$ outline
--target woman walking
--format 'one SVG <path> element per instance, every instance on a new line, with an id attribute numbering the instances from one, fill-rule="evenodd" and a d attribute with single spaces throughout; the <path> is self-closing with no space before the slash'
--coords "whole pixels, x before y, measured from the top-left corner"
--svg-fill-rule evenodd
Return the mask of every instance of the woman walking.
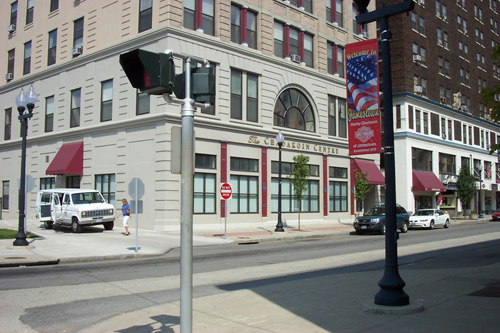
<path id="1" fill-rule="evenodd" d="M 126 198 L 122 199 L 122 207 L 121 211 L 116 218 L 117 218 L 121 215 L 123 215 L 123 226 L 125 229 L 125 234 L 123 235 L 127 236 L 131 234 L 130 233 L 128 229 L 128 220 L 129 220 L 131 216 L 130 211 L 130 206 Z"/>

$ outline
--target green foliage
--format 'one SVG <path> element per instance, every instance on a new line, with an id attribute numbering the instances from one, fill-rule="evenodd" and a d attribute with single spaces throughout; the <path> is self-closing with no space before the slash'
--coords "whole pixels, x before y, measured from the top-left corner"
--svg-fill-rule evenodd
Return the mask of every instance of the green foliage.
<path id="1" fill-rule="evenodd" d="M 471 174 L 469 165 L 465 164 L 460 169 L 457 181 L 458 196 L 461 202 L 462 202 L 462 206 L 468 207 L 469 203 L 475 196 L 478 189 L 477 188 L 476 181 L 475 177 Z"/>
<path id="2" fill-rule="evenodd" d="M 494 95 L 500 95 L 500 85 L 496 85 L 490 88 L 483 88 L 481 91 L 482 99 L 485 105 L 485 107 L 491 109 L 491 115 L 490 113 L 491 118 L 494 122 L 499 123 L 500 121 L 500 100 L 496 100 Z M 500 45 L 498 45 L 493 48 L 493 52 L 490 56 L 499 67 L 500 65 Z M 490 150 L 490 154 L 492 154 L 496 151 L 500 149 L 500 144 L 498 143 L 492 145 Z"/>
<path id="3" fill-rule="evenodd" d="M 17 235 L 18 230 L 4 229 L 0 229 L 0 239 L 15 239 L 16 233 Z M 27 238 L 39 238 L 39 236 L 27 232 L 26 234 Z"/>
<path id="4" fill-rule="evenodd" d="M 371 189 L 372 187 L 369 183 L 367 176 L 368 176 L 368 173 L 364 173 L 357 169 L 355 169 L 355 176 L 354 193 L 354 197 L 357 202 L 363 202 L 367 194 Z"/>
<path id="5" fill-rule="evenodd" d="M 294 170 L 292 174 L 289 178 L 293 186 L 294 190 L 294 196 L 298 202 L 298 228 L 300 231 L 300 222 L 301 202 L 304 192 L 306 192 L 308 188 L 308 180 L 310 173 L 308 163 L 310 158 L 301 154 L 293 157 L 294 165 Z"/>

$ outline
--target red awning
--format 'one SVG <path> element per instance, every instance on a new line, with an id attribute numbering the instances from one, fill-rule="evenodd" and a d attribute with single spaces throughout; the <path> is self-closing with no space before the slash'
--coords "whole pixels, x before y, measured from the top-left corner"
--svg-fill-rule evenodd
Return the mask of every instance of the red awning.
<path id="1" fill-rule="evenodd" d="M 66 143 L 61 146 L 61 147 L 49 166 L 46 171 L 46 175 L 63 175 L 68 174 L 83 175 L 83 140 L 78 142 Z"/>
<path id="2" fill-rule="evenodd" d="M 375 163 L 375 162 L 367 160 L 351 159 L 352 163 L 351 167 L 359 170 L 364 173 L 367 173 L 368 183 L 374 185 L 381 185 L 385 184 L 385 178 Z"/>
<path id="3" fill-rule="evenodd" d="M 413 171 L 413 191 L 421 191 L 442 192 L 446 192 L 446 188 L 433 172 Z"/>

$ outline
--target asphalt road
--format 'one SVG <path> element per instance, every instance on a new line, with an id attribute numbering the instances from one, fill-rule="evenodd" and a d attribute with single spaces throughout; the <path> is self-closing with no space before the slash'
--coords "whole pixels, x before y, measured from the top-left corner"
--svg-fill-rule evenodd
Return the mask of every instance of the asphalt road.
<path id="1" fill-rule="evenodd" d="M 4 268 L 0 270 L 0 303 L 3 309 L 0 318 L 6 332 L 73 332 L 117 314 L 179 300 L 179 250 L 174 250 L 161 258 L 16 268 Z M 357 236 L 353 233 L 328 239 L 272 242 L 259 244 L 198 247 L 194 248 L 194 298 L 258 286 L 277 284 L 287 281 L 330 276 L 334 285 L 336 275 L 341 272 L 382 271 L 384 262 L 380 253 L 384 248 L 384 236 L 374 235 Z M 405 267 L 445 267 L 479 266 L 500 260 L 500 240 L 494 240 L 468 245 L 466 240 L 471 237 L 490 234 L 498 231 L 500 224 L 491 223 L 452 225 L 451 229 L 412 230 L 405 234 L 400 234 L 399 250 L 416 249 L 415 254 L 405 252 L 399 259 L 403 280 Z M 463 245 L 437 250 L 436 246 L 446 241 L 457 240 L 461 243 L 463 238 Z"/>

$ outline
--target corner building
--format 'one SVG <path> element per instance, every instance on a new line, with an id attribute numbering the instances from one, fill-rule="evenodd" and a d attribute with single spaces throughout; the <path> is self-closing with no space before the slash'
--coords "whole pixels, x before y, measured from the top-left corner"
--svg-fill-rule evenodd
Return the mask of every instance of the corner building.
<path id="1" fill-rule="evenodd" d="M 214 105 L 206 110 L 196 110 L 195 123 L 194 228 L 224 225 L 224 204 L 219 195 L 219 183 L 230 182 L 234 189 L 229 205 L 228 227 L 276 223 L 278 202 L 278 148 L 275 138 L 280 129 L 285 137 L 282 154 L 283 185 L 282 196 L 282 216 L 292 227 L 297 217 L 297 208 L 287 176 L 292 170 L 293 155 L 308 155 L 311 172 L 308 191 L 302 203 L 301 219 L 304 224 L 329 221 L 351 221 L 354 207 L 347 134 L 344 45 L 376 36 L 375 24 L 362 28 L 354 22 L 352 1 L 332 0 L 265 1 L 173 0 L 61 1 L 3 0 L 0 18 L 5 30 L 0 36 L 4 51 L 0 55 L 0 68 L 6 70 L 5 82 L 0 86 L 0 101 L 4 115 L 0 119 L 3 134 L 0 138 L 0 171 L 4 217 L 16 217 L 17 209 L 21 141 L 15 100 L 20 90 L 33 86 L 39 97 L 28 125 L 27 154 L 27 217 L 33 218 L 37 190 L 54 187 L 96 188 L 117 208 L 121 207 L 120 200 L 125 197 L 134 205 L 131 184 L 137 178 L 144 186 L 144 193 L 139 199 L 139 224 L 141 228 L 160 230 L 178 229 L 180 216 L 180 176 L 171 172 L 175 145 L 179 145 L 172 134 L 181 123 L 180 106 L 169 104 L 160 96 L 148 96 L 132 88 L 119 63 L 119 55 L 137 48 L 155 52 L 173 51 L 207 59 L 216 71 L 216 97 Z M 364 203 L 370 205 L 380 201 L 378 184 Z M 378 171 L 379 155 L 361 159 Z M 182 60 L 176 59 L 177 74 L 183 70 Z"/>

